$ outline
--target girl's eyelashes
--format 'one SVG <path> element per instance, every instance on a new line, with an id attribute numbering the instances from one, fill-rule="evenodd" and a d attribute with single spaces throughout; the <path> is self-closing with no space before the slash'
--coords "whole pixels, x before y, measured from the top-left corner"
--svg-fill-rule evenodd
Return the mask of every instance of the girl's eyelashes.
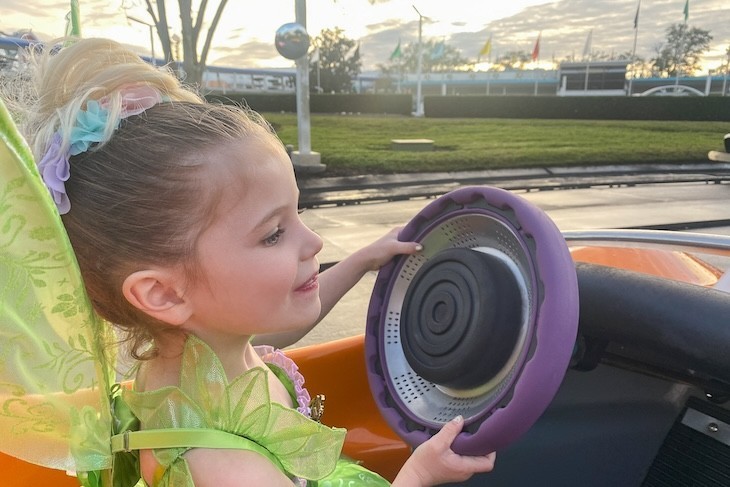
<path id="1" fill-rule="evenodd" d="M 297 213 L 300 215 L 305 212 L 306 208 L 298 208 Z"/>
<path id="2" fill-rule="evenodd" d="M 267 237 L 263 240 L 263 244 L 267 246 L 272 246 L 277 244 L 280 238 L 284 232 L 284 229 L 280 228 L 277 228 L 274 233 L 273 233 Z"/>

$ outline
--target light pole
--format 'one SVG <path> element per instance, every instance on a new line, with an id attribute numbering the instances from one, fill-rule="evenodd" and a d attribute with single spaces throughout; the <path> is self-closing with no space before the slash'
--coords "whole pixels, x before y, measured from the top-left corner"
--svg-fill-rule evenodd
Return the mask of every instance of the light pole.
<path id="1" fill-rule="evenodd" d="M 139 23 L 148 27 L 150 35 L 151 53 L 151 62 L 154 67 L 156 64 L 155 54 L 154 41 L 154 25 L 143 21 L 131 16 L 127 15 L 126 18 L 131 21 Z"/>
<path id="2" fill-rule="evenodd" d="M 422 58 L 423 54 L 422 41 L 422 26 L 423 16 L 413 4 L 413 8 L 419 16 L 418 46 L 417 63 L 417 82 L 416 105 L 415 116 L 423 116 L 422 91 Z"/>
<path id="3" fill-rule="evenodd" d="M 321 154 L 311 151 L 311 135 L 309 89 L 309 60 L 306 53 L 295 60 L 296 68 L 296 97 L 298 128 L 298 150 L 293 152 L 291 156 L 295 168 L 308 172 L 323 172 L 327 167 L 321 163 Z M 295 22 L 306 29 L 306 0 L 295 0 Z"/>

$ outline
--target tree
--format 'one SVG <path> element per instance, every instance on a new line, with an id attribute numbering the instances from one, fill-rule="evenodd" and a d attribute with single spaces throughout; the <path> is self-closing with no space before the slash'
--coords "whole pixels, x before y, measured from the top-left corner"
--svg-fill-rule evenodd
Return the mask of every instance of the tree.
<path id="1" fill-rule="evenodd" d="M 683 23 L 671 25 L 667 30 L 667 37 L 665 43 L 656 48 L 657 56 L 652 59 L 652 69 L 655 75 L 666 77 L 674 77 L 681 73 L 692 75 L 699 70 L 701 57 L 703 53 L 709 49 L 712 38 L 709 31 L 694 27 L 690 27 Z"/>
<path id="2" fill-rule="evenodd" d="M 336 27 L 332 29 L 325 29 L 311 42 L 314 48 L 310 54 L 310 86 L 312 90 L 328 93 L 352 92 L 352 81 L 361 71 L 362 63 L 360 59 L 359 47 L 354 40 L 345 37 L 342 29 Z M 318 60 L 312 58 L 317 56 Z"/>
<path id="3" fill-rule="evenodd" d="M 180 40 L 182 47 L 182 69 L 185 74 L 185 82 L 202 87 L 202 81 L 213 36 L 228 0 L 220 0 L 206 33 L 204 42 L 200 50 L 199 47 L 205 15 L 208 10 L 208 0 L 201 0 L 196 9 L 197 15 L 194 19 L 192 0 L 178 0 L 180 15 L 182 36 Z M 175 44 L 171 40 L 170 31 L 165 4 L 165 0 L 145 0 L 146 9 L 152 19 L 157 31 L 162 47 L 165 60 L 169 62 L 174 60 L 173 49 Z"/>
<path id="4" fill-rule="evenodd" d="M 447 44 L 443 41 L 426 40 L 422 42 L 422 49 L 423 53 L 422 62 L 422 73 L 431 73 L 456 70 L 465 70 L 473 64 L 467 59 L 461 56 L 461 51 Z M 393 74 L 405 72 L 416 72 L 418 64 L 418 43 L 408 43 L 401 50 L 401 57 L 389 60 L 387 64 L 380 64 L 379 67 L 384 74 Z"/>
<path id="5" fill-rule="evenodd" d="M 730 71 L 730 45 L 726 49 L 725 53 L 726 57 L 725 58 L 715 71 L 716 74 L 727 75 Z"/>
<path id="6" fill-rule="evenodd" d="M 496 69 L 513 70 L 519 69 L 520 70 L 525 69 L 525 65 L 532 62 L 532 53 L 530 52 L 519 50 L 514 51 L 508 51 L 498 56 L 495 60 L 494 64 L 500 67 Z"/>

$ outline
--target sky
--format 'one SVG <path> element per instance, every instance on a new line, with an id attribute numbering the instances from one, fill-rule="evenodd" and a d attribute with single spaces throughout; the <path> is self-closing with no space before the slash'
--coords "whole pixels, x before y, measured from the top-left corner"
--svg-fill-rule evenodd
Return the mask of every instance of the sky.
<path id="1" fill-rule="evenodd" d="M 574 56 L 581 58 L 590 33 L 590 50 L 608 53 L 631 53 L 636 32 L 636 54 L 646 59 L 654 57 L 670 25 L 684 21 L 685 0 L 641 0 L 638 30 L 633 27 L 639 0 L 307 0 L 307 31 L 314 38 L 324 29 L 342 28 L 345 36 L 359 42 L 364 71 L 378 70 L 376 65 L 386 63 L 399 41 L 404 45 L 417 42 L 420 11 L 423 40 L 441 41 L 460 50 L 463 57 L 474 60 L 487 40 L 492 37 L 492 57 L 508 51 L 531 52 L 540 33 L 540 67 L 548 67 L 547 61 Z M 246 68 L 293 67 L 293 62 L 280 56 L 274 46 L 274 36 L 279 26 L 295 20 L 295 0 L 229 0 L 214 37 L 208 64 Z M 150 23 L 143 0 L 80 0 L 83 37 L 110 37 L 128 45 L 140 54 L 150 54 L 150 27 L 126 17 Z M 9 34 L 20 29 L 31 29 L 44 41 L 63 34 L 69 2 L 65 0 L 0 0 L 0 31 Z M 704 56 L 703 69 L 714 68 L 727 56 L 726 51 L 730 43 L 730 0 L 689 0 L 688 26 L 708 30 L 713 37 L 710 50 Z M 176 25 L 177 15 L 170 12 L 168 16 L 174 32 L 181 32 Z M 156 56 L 162 55 L 159 40 L 155 37 Z M 212 20 L 213 12 L 210 6 L 205 19 Z M 216 6 L 220 2 L 213 0 L 208 3 Z M 168 0 L 170 8 L 178 3 Z"/>

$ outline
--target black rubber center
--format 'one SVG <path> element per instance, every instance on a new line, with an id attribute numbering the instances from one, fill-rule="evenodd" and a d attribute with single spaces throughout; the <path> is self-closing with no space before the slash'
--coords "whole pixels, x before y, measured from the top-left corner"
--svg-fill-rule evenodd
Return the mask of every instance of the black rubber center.
<path id="1" fill-rule="evenodd" d="M 503 368 L 516 346 L 522 320 L 522 302 L 516 278 L 505 262 L 490 254 L 465 248 L 442 250 L 419 269 L 406 291 L 400 322 L 401 341 L 405 357 L 414 371 L 424 379 L 436 384 L 459 389 L 471 389 L 484 384 Z"/>

